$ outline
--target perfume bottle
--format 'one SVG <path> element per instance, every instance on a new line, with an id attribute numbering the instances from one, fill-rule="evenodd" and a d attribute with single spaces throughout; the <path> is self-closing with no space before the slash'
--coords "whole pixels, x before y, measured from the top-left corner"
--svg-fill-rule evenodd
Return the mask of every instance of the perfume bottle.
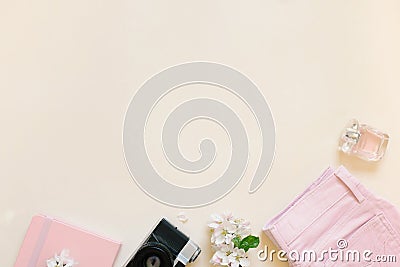
<path id="1" fill-rule="evenodd" d="M 387 134 L 380 131 L 372 127 L 365 124 L 360 124 L 357 119 L 352 119 L 349 123 L 344 130 L 340 140 L 339 146 L 339 150 L 347 154 L 355 155 L 364 160 L 369 161 L 379 161 L 383 156 L 386 150 L 388 144 L 389 138 Z"/>

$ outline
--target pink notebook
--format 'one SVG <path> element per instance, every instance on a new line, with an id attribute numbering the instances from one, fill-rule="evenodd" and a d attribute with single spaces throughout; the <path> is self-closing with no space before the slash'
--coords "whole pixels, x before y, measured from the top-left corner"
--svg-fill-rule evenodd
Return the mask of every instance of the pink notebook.
<path id="1" fill-rule="evenodd" d="M 57 220 L 44 216 L 35 216 L 32 220 L 24 240 L 14 267 L 47 267 L 47 261 L 55 256 L 55 254 L 59 255 L 64 250 L 69 250 L 69 257 L 79 263 L 75 267 L 112 267 L 119 250 L 120 244 L 111 240 L 99 236 L 73 226 L 71 226 Z"/>

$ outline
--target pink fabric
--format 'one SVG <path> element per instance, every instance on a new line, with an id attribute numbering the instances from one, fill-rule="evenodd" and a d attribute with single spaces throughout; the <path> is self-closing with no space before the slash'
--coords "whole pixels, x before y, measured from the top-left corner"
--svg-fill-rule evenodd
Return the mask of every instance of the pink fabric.
<path id="1" fill-rule="evenodd" d="M 328 257 L 322 261 L 312 262 L 308 261 L 298 262 L 289 261 L 291 266 L 355 266 L 359 267 L 368 266 L 400 266 L 400 213 L 393 205 L 382 199 L 377 197 L 368 190 L 342 166 L 335 171 L 329 168 L 310 186 L 283 211 L 264 226 L 264 231 L 277 247 L 287 252 L 294 250 L 300 251 L 309 250 L 314 250 L 318 253 L 329 248 L 338 249 L 337 241 L 342 239 L 346 240 L 348 244 L 347 250 L 371 250 L 374 255 L 397 255 L 397 263 L 387 263 L 343 262 L 339 261 L 331 262 Z"/>

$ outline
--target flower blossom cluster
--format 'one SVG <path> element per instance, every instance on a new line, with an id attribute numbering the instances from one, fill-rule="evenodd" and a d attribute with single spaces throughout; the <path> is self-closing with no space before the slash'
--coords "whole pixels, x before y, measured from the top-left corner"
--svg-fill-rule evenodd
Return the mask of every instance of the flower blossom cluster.
<path id="1" fill-rule="evenodd" d="M 215 252 L 210 262 L 211 264 L 215 265 L 235 267 L 244 267 L 251 266 L 245 249 L 239 247 L 240 240 L 250 235 L 251 231 L 249 222 L 240 218 L 236 218 L 230 213 L 226 213 L 221 215 L 217 214 L 213 214 L 211 217 L 211 221 L 208 225 L 211 231 L 211 243 Z"/>
<path id="2" fill-rule="evenodd" d="M 47 260 L 47 267 L 72 267 L 78 264 L 77 263 L 72 259 L 69 258 L 69 251 L 67 250 L 63 250 L 60 254 L 60 255 L 55 254 L 54 258 Z"/>

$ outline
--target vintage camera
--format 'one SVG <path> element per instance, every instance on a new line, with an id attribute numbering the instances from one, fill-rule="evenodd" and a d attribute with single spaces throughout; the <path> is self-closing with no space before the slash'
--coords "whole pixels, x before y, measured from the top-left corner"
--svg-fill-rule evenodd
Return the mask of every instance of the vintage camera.
<path id="1" fill-rule="evenodd" d="M 184 234 L 166 220 L 166 219 L 162 219 L 156 226 L 137 251 L 129 261 L 126 267 L 181 267 L 185 266 L 189 263 L 195 261 L 201 251 L 200 247 L 197 245 Z"/>

